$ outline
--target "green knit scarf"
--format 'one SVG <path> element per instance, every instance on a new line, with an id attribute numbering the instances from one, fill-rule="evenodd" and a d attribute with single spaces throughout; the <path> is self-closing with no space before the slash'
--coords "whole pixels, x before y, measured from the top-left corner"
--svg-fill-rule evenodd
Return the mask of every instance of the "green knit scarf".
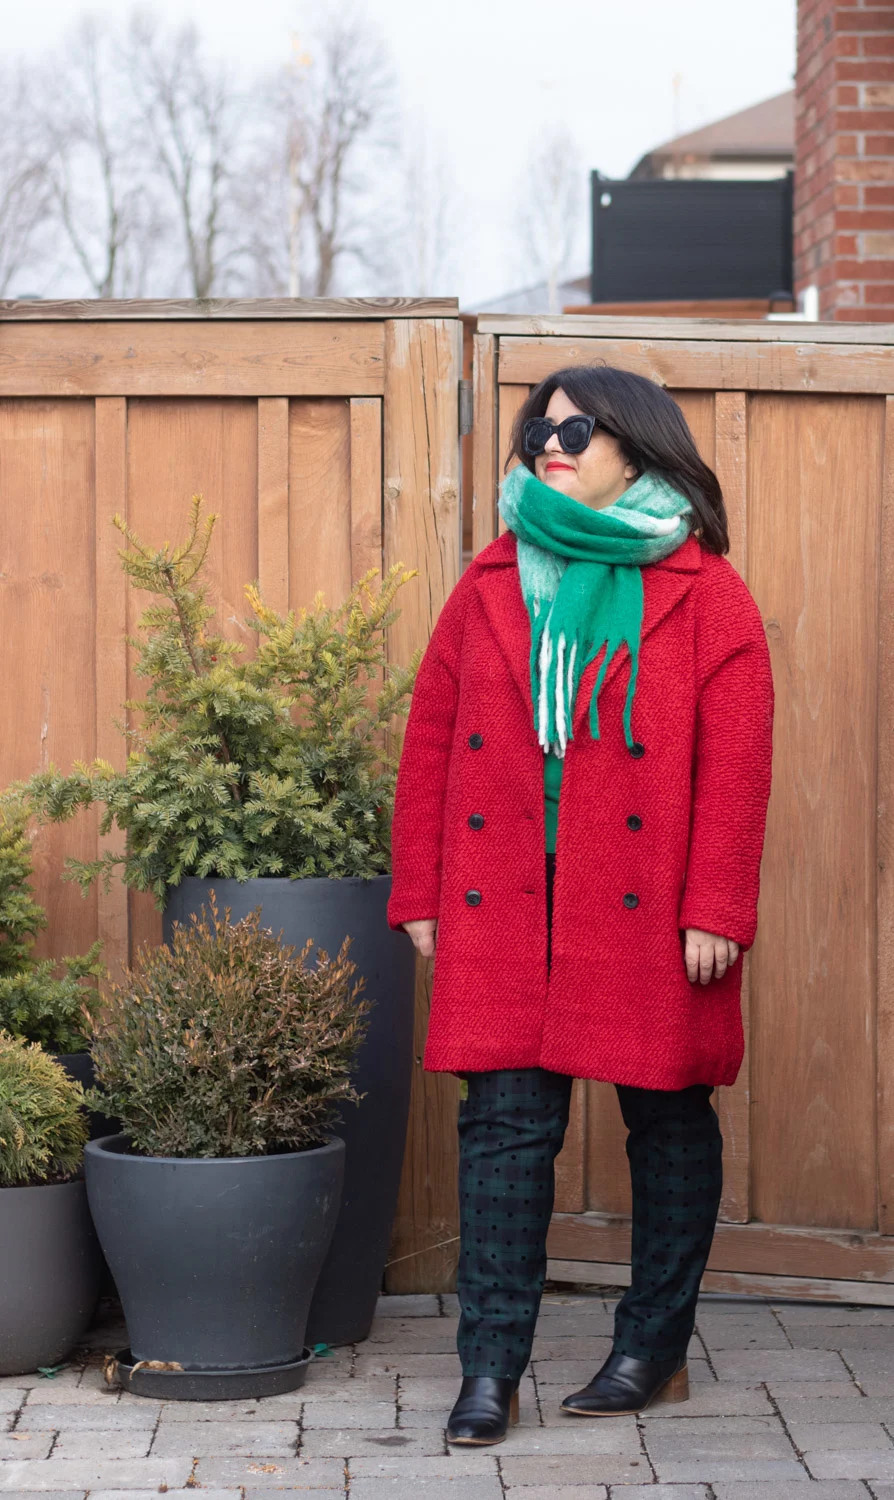
<path id="1" fill-rule="evenodd" d="M 521 589 L 531 622 L 530 676 L 534 715 L 540 746 L 563 757 L 572 733 L 572 715 L 581 674 L 605 644 L 607 648 L 590 701 L 590 729 L 593 739 L 599 739 L 597 698 L 611 658 L 625 642 L 632 658 L 622 724 L 628 749 L 635 743 L 631 727 L 632 707 L 638 670 L 643 607 L 642 566 L 670 555 L 685 541 L 697 521 L 690 502 L 659 475 L 646 471 L 611 505 L 597 510 L 574 500 L 541 481 L 521 462 L 502 481 L 498 511 L 516 538 Z"/>

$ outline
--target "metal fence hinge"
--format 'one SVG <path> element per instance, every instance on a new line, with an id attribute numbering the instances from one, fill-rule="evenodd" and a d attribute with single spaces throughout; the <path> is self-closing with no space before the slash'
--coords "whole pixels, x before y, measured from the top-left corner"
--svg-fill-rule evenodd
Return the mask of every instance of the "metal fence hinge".
<path id="1" fill-rule="evenodd" d="M 467 379 L 460 379 L 458 383 L 459 387 L 459 431 L 461 436 L 472 432 L 473 424 L 473 390 L 472 381 Z"/>

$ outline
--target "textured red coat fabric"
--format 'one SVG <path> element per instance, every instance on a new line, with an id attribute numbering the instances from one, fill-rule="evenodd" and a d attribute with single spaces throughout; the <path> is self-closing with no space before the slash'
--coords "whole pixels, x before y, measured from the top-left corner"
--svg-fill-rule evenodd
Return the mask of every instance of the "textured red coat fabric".
<path id="1" fill-rule="evenodd" d="M 621 726 L 630 659 L 625 646 L 612 659 L 599 698 L 600 740 L 591 739 L 587 707 L 604 650 L 582 673 L 561 787 L 553 900 L 551 969 L 547 969 L 543 753 L 537 742 L 529 682 L 530 626 L 520 587 L 514 534 L 506 531 L 472 560 L 442 609 L 419 669 L 409 712 L 396 787 L 389 926 L 420 918 L 438 918 L 425 1068 L 435 1072 L 540 1067 L 576 1076 L 659 1089 L 734 1082 L 744 1053 L 740 1005 L 742 955 L 720 979 L 690 982 L 684 963 L 684 928 L 696 927 L 734 939 L 745 951 L 755 940 L 760 867 L 771 778 L 774 693 L 768 645 L 757 604 L 729 560 L 704 550 L 693 534 L 668 558 L 643 567 L 644 615 L 632 728 L 642 753 L 628 751 Z"/>

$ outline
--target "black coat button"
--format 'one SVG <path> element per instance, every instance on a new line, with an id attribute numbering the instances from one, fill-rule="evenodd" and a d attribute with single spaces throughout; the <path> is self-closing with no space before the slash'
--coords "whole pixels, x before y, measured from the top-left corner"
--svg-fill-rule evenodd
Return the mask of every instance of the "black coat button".
<path id="1" fill-rule="evenodd" d="M 483 744 L 483 736 L 477 732 L 470 735 L 468 739 L 469 746 L 474 750 L 480 749 Z"/>
<path id="2" fill-rule="evenodd" d="M 624 895 L 623 900 L 626 907 L 631 909 L 637 907 L 639 903 L 639 898 L 635 893 L 629 892 Z"/>
<path id="3" fill-rule="evenodd" d="M 642 826 L 642 819 L 637 815 L 629 815 L 626 820 L 628 828 L 634 831 L 638 831 Z"/>
<path id="4" fill-rule="evenodd" d="M 480 891 L 472 889 L 465 892 L 465 897 L 466 903 L 472 906 L 480 905 L 482 897 Z"/>
<path id="5" fill-rule="evenodd" d="M 645 746 L 639 742 L 634 742 L 630 748 L 630 754 L 637 758 L 644 756 L 645 751 Z"/>
<path id="6" fill-rule="evenodd" d="M 469 816 L 468 821 L 469 826 L 473 829 L 480 830 L 484 825 L 484 816 L 479 813 L 474 813 Z"/>

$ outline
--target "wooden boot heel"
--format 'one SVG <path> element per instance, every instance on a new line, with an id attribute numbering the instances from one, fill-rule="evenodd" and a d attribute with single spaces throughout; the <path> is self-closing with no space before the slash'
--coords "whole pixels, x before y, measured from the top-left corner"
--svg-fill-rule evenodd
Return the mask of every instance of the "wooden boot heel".
<path id="1" fill-rule="evenodd" d="M 675 1373 L 656 1394 L 650 1404 L 683 1402 L 689 1398 L 689 1388 L 688 1367 L 684 1366 L 681 1370 Z"/>

